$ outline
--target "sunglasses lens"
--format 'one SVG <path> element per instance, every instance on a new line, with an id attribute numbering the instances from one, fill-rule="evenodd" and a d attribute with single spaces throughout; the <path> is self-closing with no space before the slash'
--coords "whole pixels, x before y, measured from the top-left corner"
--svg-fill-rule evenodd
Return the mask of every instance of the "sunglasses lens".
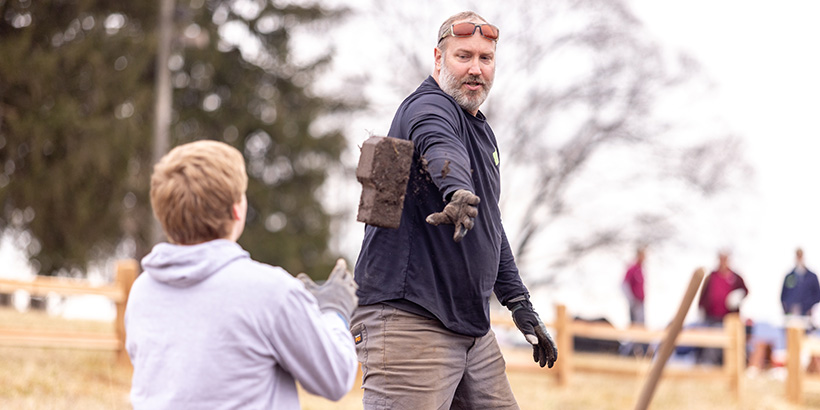
<path id="1" fill-rule="evenodd" d="M 465 23 L 459 23 L 452 26 L 452 32 L 453 36 L 459 37 L 464 36 L 470 36 L 474 33 L 476 25 L 472 23 L 467 22 Z"/>
<path id="2" fill-rule="evenodd" d="M 497 40 L 499 32 L 497 27 L 489 24 L 476 25 L 475 23 L 465 22 L 452 25 L 452 35 L 455 37 L 467 37 L 472 36 L 475 32 L 477 26 L 481 34 L 485 37 L 492 40 Z"/>
<path id="3" fill-rule="evenodd" d="M 481 30 L 483 36 L 489 39 L 495 40 L 498 39 L 499 32 L 498 31 L 497 27 L 487 24 L 485 24 L 480 26 L 480 30 Z"/>

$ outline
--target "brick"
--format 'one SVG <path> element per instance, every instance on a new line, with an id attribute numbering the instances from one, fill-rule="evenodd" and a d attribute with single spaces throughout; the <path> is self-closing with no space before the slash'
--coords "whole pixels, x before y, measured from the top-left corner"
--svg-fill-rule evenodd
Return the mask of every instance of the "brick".
<path id="1" fill-rule="evenodd" d="M 399 227 L 403 208 L 403 204 L 413 156 L 413 144 L 409 141 L 390 137 L 372 136 L 365 141 L 361 148 L 361 154 L 355 175 L 362 186 L 362 192 L 359 204 L 357 220 L 370 225 L 395 229 Z"/>

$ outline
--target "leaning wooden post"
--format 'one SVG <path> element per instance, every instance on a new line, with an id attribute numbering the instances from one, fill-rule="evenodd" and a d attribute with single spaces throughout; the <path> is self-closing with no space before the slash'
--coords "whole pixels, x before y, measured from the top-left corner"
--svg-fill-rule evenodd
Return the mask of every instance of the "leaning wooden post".
<path id="1" fill-rule="evenodd" d="M 736 399 L 740 399 L 743 386 L 743 379 L 746 357 L 745 353 L 746 349 L 745 344 L 745 330 L 737 313 L 727 315 L 724 319 L 724 332 L 726 333 L 728 341 L 724 351 L 724 370 L 729 380 L 730 388 L 735 395 Z"/>
<path id="2" fill-rule="evenodd" d="M 787 399 L 791 402 L 797 404 L 801 404 L 803 399 L 802 391 L 803 375 L 800 362 L 801 358 L 802 339 L 804 336 L 805 330 L 790 323 L 787 328 L 787 353 L 786 366 L 787 370 L 786 389 Z"/>
<path id="3" fill-rule="evenodd" d="M 122 260 L 117 262 L 116 271 L 116 285 L 122 291 L 116 301 L 117 318 L 116 319 L 116 332 L 119 345 L 117 352 L 117 362 L 124 365 L 130 365 L 131 363 L 125 348 L 125 327 L 124 323 L 125 311 L 129 294 L 132 286 L 137 277 L 139 266 L 136 260 L 131 259 L 127 260 Z"/>
<path id="4" fill-rule="evenodd" d="M 564 386 L 568 385 L 572 370 L 573 353 L 574 349 L 570 325 L 565 305 L 561 304 L 556 306 L 555 320 L 555 324 L 557 335 L 558 360 L 556 361 L 557 381 L 559 386 Z"/>
<path id="5" fill-rule="evenodd" d="M 675 341 L 683 326 L 683 322 L 703 278 L 704 274 L 703 268 L 698 268 L 693 274 L 688 287 L 680 304 L 677 314 L 668 328 L 665 336 L 659 348 L 658 354 L 654 361 L 640 394 L 635 409 L 638 410 L 646 410 L 650 403 L 664 366 L 671 355 L 675 347 Z"/>

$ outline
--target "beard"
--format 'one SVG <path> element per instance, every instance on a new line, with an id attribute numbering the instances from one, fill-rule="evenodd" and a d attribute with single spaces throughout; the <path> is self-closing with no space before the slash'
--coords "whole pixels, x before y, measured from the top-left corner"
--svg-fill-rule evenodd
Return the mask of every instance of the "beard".
<path id="1" fill-rule="evenodd" d="M 454 98 L 457 103 L 465 110 L 471 113 L 478 110 L 481 105 L 485 101 L 492 86 L 493 79 L 482 80 L 480 76 L 468 75 L 460 79 L 456 78 L 454 74 L 449 69 L 447 64 L 442 64 L 439 76 L 441 80 L 440 86 L 443 91 Z M 481 84 L 481 88 L 475 91 L 463 89 L 462 85 L 469 82 Z"/>

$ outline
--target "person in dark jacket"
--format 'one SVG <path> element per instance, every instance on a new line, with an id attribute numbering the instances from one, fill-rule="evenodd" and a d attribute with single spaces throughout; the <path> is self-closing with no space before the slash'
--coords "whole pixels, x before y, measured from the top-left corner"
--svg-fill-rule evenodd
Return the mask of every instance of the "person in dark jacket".
<path id="1" fill-rule="evenodd" d="M 820 300 L 820 286 L 817 275 L 811 271 L 805 266 L 803 249 L 799 248 L 795 251 L 795 268 L 784 277 L 780 298 L 783 310 L 787 318 L 787 325 L 800 323 L 806 327 L 806 331 L 810 332 L 815 329 L 814 322 L 811 317 L 813 308 Z M 752 340 L 753 348 L 749 361 L 749 368 L 756 372 L 765 367 L 767 360 L 771 360 L 772 351 L 785 350 L 785 332 L 780 331 L 767 338 L 758 337 Z M 817 360 L 813 356 L 809 368 L 816 368 Z"/>
<path id="2" fill-rule="evenodd" d="M 533 348 L 535 362 L 552 367 L 557 357 L 556 346 L 529 300 L 529 294 L 520 277 L 500 218 L 500 154 L 494 133 L 479 109 L 490 91 L 494 77 L 498 29 L 472 11 L 451 16 L 441 26 L 434 51 L 435 71 L 399 106 L 387 136 L 413 141 L 415 150 L 399 228 L 391 229 L 366 225 L 362 248 L 354 271 L 360 300 L 351 325 L 363 374 L 364 409 L 401 408 L 460 408 L 491 409 L 518 408 L 505 373 L 505 364 L 490 325 L 489 303 L 492 293 L 511 311 L 514 321 Z"/>
<path id="3" fill-rule="evenodd" d="M 817 275 L 808 269 L 805 265 L 803 258 L 803 250 L 799 248 L 796 251 L 796 262 L 795 267 L 784 279 L 781 294 L 781 302 L 785 314 L 792 315 L 809 316 L 813 307 L 820 301 L 820 286 Z"/>

